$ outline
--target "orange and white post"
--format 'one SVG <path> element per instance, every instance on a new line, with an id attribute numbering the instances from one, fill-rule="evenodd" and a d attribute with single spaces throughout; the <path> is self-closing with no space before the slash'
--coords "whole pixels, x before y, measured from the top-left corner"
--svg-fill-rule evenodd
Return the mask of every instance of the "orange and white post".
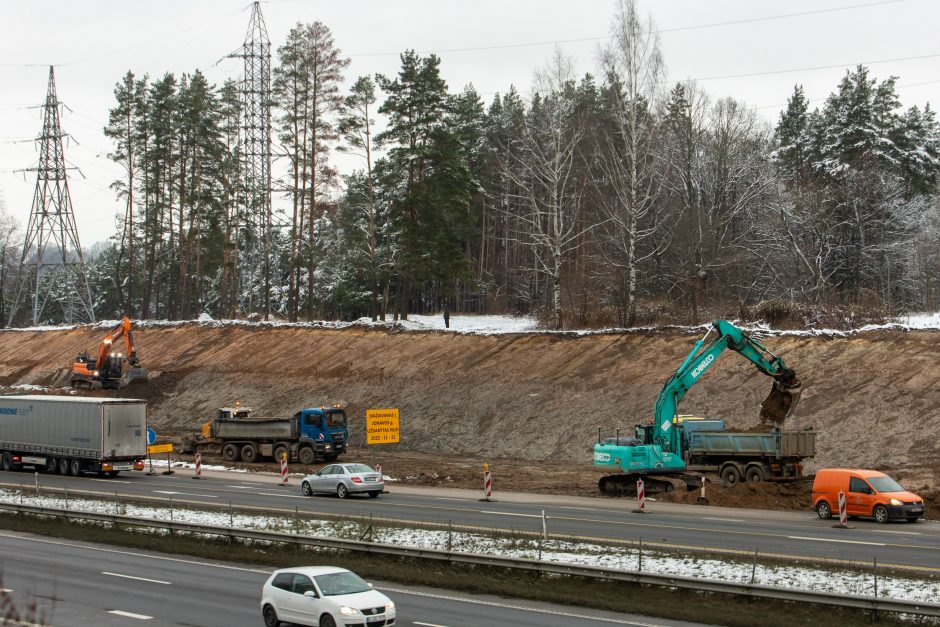
<path id="1" fill-rule="evenodd" d="M 282 486 L 288 486 L 288 471 L 287 452 L 283 453 L 282 452 L 281 467 L 280 473 L 281 477 L 281 482 L 277 485 Z"/>
<path id="2" fill-rule="evenodd" d="M 837 527 L 847 528 L 847 515 L 846 500 L 844 491 L 839 491 L 838 496 L 839 517 L 840 521 L 839 525 L 834 525 Z"/>
<path id="3" fill-rule="evenodd" d="M 489 468 L 488 463 L 484 463 L 484 498 L 480 499 L 482 501 L 492 501 L 492 481 L 491 474 Z"/>
<path id="4" fill-rule="evenodd" d="M 202 469 L 201 454 L 197 451 L 195 454 L 195 473 L 192 479 L 203 479 L 202 473 Z"/>
<path id="5" fill-rule="evenodd" d="M 644 483 L 642 479 L 637 479 L 637 508 L 632 511 L 635 513 L 645 513 L 645 488 Z"/>

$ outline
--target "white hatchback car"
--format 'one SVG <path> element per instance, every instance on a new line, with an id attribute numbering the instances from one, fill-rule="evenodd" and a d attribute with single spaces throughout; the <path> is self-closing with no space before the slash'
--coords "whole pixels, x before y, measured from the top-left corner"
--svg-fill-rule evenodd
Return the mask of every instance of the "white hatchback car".
<path id="1" fill-rule="evenodd" d="M 311 566 L 282 569 L 274 572 L 262 588 L 261 606 L 263 619 L 266 627 L 278 627 L 281 621 L 312 627 L 382 627 L 395 624 L 396 613 L 394 602 L 349 570 L 328 566 Z"/>

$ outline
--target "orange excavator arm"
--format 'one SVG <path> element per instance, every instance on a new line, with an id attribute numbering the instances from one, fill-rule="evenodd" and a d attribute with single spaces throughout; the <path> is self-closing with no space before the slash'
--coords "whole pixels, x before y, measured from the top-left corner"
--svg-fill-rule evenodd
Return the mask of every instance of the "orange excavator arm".
<path id="1" fill-rule="evenodd" d="M 99 345 L 97 356 L 95 363 L 95 368 L 100 369 L 103 365 L 106 358 L 113 350 L 113 345 L 123 337 L 125 341 L 125 348 L 128 361 L 131 365 L 136 365 L 137 360 L 131 330 L 131 322 L 129 318 L 125 316 L 122 322 L 108 333 Z"/>

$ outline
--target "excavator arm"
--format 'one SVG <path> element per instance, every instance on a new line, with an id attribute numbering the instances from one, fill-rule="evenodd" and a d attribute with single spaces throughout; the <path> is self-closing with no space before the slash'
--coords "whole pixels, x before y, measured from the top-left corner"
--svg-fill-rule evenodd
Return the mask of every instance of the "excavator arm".
<path id="1" fill-rule="evenodd" d="M 801 384 L 794 371 L 786 366 L 783 360 L 739 328 L 724 320 L 714 322 L 704 337 L 697 342 L 682 364 L 664 385 L 657 399 L 654 418 L 653 441 L 667 451 L 681 455 L 681 443 L 674 423 L 679 403 L 688 391 L 711 367 L 725 350 L 730 348 L 752 362 L 759 371 L 773 379 L 773 387 L 767 398 L 761 403 L 761 422 L 779 424 L 792 414 L 798 402 L 801 391 Z M 705 342 L 713 332 L 716 336 L 709 345 L 704 347 Z"/>
<path id="2" fill-rule="evenodd" d="M 109 331 L 99 344 L 94 360 L 89 357 L 86 351 L 80 353 L 73 364 L 72 383 L 73 387 L 86 387 L 90 388 L 105 387 L 113 388 L 122 387 L 130 381 L 147 378 L 147 370 L 141 367 L 137 354 L 131 329 L 132 325 L 129 317 L 124 317 L 121 323 Z M 124 354 L 115 351 L 115 346 L 124 339 Z"/>

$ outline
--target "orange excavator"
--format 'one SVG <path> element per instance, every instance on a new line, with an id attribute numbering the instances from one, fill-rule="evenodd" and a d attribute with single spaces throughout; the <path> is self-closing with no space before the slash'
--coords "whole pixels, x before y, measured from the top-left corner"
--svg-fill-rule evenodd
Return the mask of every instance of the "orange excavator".
<path id="1" fill-rule="evenodd" d="M 95 358 L 90 357 L 87 351 L 82 351 L 76 358 L 73 364 L 71 386 L 76 388 L 93 389 L 121 389 L 136 380 L 146 380 L 148 373 L 141 365 L 137 356 L 131 329 L 131 320 L 125 316 L 122 322 L 108 333 L 99 345 Z M 124 354 L 115 350 L 116 344 L 124 338 L 125 350 Z"/>

